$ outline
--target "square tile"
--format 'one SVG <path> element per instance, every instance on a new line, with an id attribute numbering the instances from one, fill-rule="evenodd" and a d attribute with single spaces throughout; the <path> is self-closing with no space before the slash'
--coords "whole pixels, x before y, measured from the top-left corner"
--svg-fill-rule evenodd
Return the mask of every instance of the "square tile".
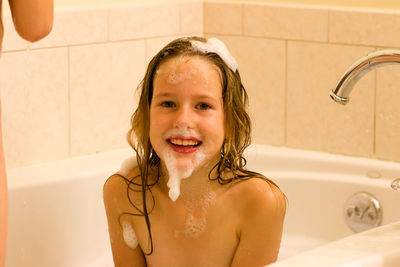
<path id="1" fill-rule="evenodd" d="M 400 86 L 400 66 L 386 66 L 377 69 L 376 96 L 376 157 L 386 160 L 396 161 L 400 162 L 400 109 L 399 102 L 400 96 L 399 92 Z"/>
<path id="2" fill-rule="evenodd" d="M 179 3 L 171 2 L 173 3 L 167 3 L 137 4 L 124 7 L 112 8 L 110 9 L 109 20 L 109 37 L 111 41 L 135 39 L 151 37 L 158 37 L 179 34 L 180 29 L 180 24 Z"/>
<path id="3" fill-rule="evenodd" d="M 2 45 L 2 51 L 4 52 L 9 51 L 26 50 L 28 47 L 28 42 L 21 38 L 16 31 L 12 20 L 11 14 L 4 14 L 3 17 L 3 23 L 4 33 Z"/>
<path id="4" fill-rule="evenodd" d="M 205 1 L 203 11 L 204 29 L 204 33 L 209 34 L 222 34 L 241 35 L 243 31 L 242 30 L 242 4 L 237 2 L 231 2 L 209 1 Z"/>
<path id="5" fill-rule="evenodd" d="M 285 45 L 285 41 L 258 38 L 242 37 L 217 36 L 225 43 L 232 54 L 238 62 L 242 82 L 249 96 L 249 112 L 252 120 L 253 128 L 252 135 L 253 143 L 280 145 L 284 145 L 285 105 L 285 63 L 286 59 Z"/>
<path id="6" fill-rule="evenodd" d="M 128 42 L 119 42 L 86 46 L 79 46 L 70 48 L 70 94 L 71 116 L 71 155 L 74 156 L 127 147 L 126 134 L 130 127 L 130 117 L 136 107 L 137 101 L 135 97 L 136 88 L 144 75 L 145 59 L 145 48 L 144 41 L 130 41 Z"/>
<path id="7" fill-rule="evenodd" d="M 377 10 L 361 10 L 352 9 L 350 10 L 331 10 L 329 17 L 329 41 L 337 43 L 356 44 L 366 45 L 385 46 L 400 47 L 400 35 L 395 33 L 400 32 L 400 11 L 396 10 L 389 11 Z"/>
<path id="8" fill-rule="evenodd" d="M 323 41 L 327 41 L 328 37 L 328 10 L 320 8 L 314 8 L 302 6 L 286 5 L 279 5 L 260 3 L 244 3 L 244 34 L 250 36 L 255 36 L 296 40 Z"/>
<path id="9" fill-rule="evenodd" d="M 180 7 L 181 8 L 180 15 L 181 16 L 180 23 L 180 32 L 181 34 L 185 34 L 202 33 L 203 31 L 203 1 L 198 0 L 200 1 L 182 1 Z"/>
<path id="10" fill-rule="evenodd" d="M 373 48 L 340 45 L 322 44 L 299 42 L 288 42 L 288 61 L 287 80 L 288 84 L 287 99 L 287 145 L 295 147 L 344 154 L 369 157 L 373 155 L 374 131 L 374 92 L 375 88 L 374 84 L 375 80 L 374 72 L 368 74 L 359 81 L 354 88 L 350 97 L 350 102 L 345 106 L 341 106 L 330 99 L 329 93 L 341 76 L 355 60 L 373 50 Z"/>
<path id="11" fill-rule="evenodd" d="M 7 167 L 12 168 L 36 163 L 61 159 L 68 157 L 69 140 L 68 135 L 68 54 L 66 48 L 57 48 L 31 51 L 13 52 L 3 53 L 0 63 L 0 81 L 3 124 L 3 134 Z"/>
<path id="12" fill-rule="evenodd" d="M 66 9 L 56 10 L 54 14 L 54 21 L 53 28 L 49 35 L 37 42 L 28 45 L 31 48 L 53 47 L 103 42 L 107 41 L 108 35 L 107 25 L 108 19 L 108 9 L 95 8 L 97 9 Z"/>

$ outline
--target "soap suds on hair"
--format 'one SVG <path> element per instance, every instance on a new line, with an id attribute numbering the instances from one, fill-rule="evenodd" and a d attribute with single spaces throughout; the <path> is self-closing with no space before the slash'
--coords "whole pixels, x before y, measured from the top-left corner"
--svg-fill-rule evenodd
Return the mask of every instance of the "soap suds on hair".
<path id="1" fill-rule="evenodd" d="M 196 50 L 202 53 L 214 53 L 218 54 L 228 67 L 234 72 L 238 69 L 238 65 L 234 57 L 232 56 L 227 48 L 224 43 L 220 40 L 216 38 L 209 38 L 205 43 L 200 41 L 194 40 L 190 41 L 195 50 Z"/>
<path id="2" fill-rule="evenodd" d="M 126 245 L 132 249 L 134 249 L 137 247 L 138 243 L 137 237 L 135 232 L 132 226 L 129 222 L 125 221 L 122 222 L 123 237 L 126 244 Z"/>

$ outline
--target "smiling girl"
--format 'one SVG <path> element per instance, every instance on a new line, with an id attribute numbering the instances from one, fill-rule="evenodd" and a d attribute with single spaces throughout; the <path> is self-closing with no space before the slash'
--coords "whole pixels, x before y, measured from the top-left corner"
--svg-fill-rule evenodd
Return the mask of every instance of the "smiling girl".
<path id="1" fill-rule="evenodd" d="M 140 86 L 141 94 L 138 107 L 131 119 L 132 127 L 128 134 L 128 141 L 136 152 L 136 158 L 126 162 L 120 172 L 109 178 L 104 187 L 104 199 L 115 266 L 262 266 L 274 262 L 278 255 L 286 204 L 284 195 L 274 183 L 262 175 L 245 169 L 244 149 L 250 144 L 251 123 L 247 111 L 247 95 L 241 81 L 236 62 L 220 39 L 192 37 L 178 39 L 165 46 L 150 62 L 144 79 Z"/>

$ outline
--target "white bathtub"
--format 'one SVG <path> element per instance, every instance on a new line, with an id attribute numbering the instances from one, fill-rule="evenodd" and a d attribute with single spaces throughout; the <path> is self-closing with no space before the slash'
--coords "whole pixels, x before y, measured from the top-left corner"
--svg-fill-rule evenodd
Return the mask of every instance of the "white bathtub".
<path id="1" fill-rule="evenodd" d="M 102 187 L 106 178 L 118 170 L 121 162 L 133 153 L 128 150 L 119 150 L 95 155 L 48 163 L 24 168 L 8 170 L 9 192 L 9 229 L 6 267 L 109 267 L 113 266 L 102 199 Z M 275 181 L 287 195 L 289 202 L 282 245 L 278 264 L 304 254 L 303 252 L 353 234 L 344 221 L 343 206 L 348 197 L 359 191 L 371 192 L 380 202 L 383 210 L 383 225 L 400 220 L 400 213 L 398 207 L 400 200 L 400 193 L 390 190 L 390 184 L 393 179 L 400 176 L 400 164 L 326 154 L 322 153 L 274 147 L 254 145 L 248 150 L 248 169 L 259 171 Z M 296 261 L 296 266 L 302 266 L 301 261 Z M 380 178 L 371 178 L 367 176 L 380 176 Z"/>

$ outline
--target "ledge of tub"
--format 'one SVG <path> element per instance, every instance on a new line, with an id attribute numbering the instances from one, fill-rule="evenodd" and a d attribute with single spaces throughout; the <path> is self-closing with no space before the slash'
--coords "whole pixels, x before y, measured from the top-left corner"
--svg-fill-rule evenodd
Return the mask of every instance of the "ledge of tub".
<path id="1" fill-rule="evenodd" d="M 268 266 L 275 267 L 304 266 L 310 267 L 329 266 L 340 266 L 353 267 L 358 266 L 379 267 L 377 266 L 394 267 L 400 265 L 400 221 L 393 223 L 356 234 L 347 237 L 327 244 L 283 260 Z"/>

